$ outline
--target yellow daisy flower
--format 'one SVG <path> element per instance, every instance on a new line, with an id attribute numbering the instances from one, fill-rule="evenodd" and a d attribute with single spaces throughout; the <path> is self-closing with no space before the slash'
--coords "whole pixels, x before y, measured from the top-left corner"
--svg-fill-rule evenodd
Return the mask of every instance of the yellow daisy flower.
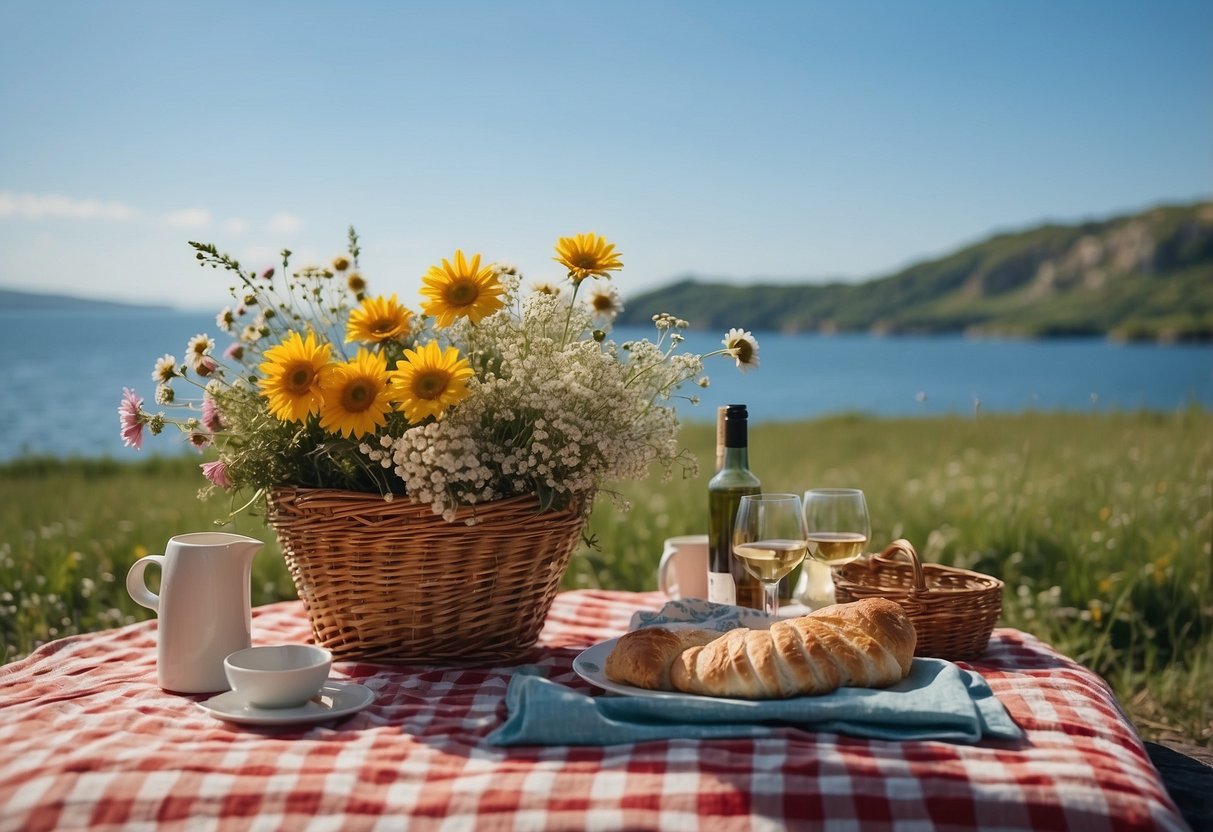
<path id="1" fill-rule="evenodd" d="M 621 269 L 623 265 L 614 245 L 601 236 L 591 233 L 559 238 L 555 248 L 558 256 L 554 259 L 567 268 L 571 279 L 578 284 L 586 278 L 598 275 L 609 277 L 609 271 Z"/>
<path id="2" fill-rule="evenodd" d="M 360 307 L 351 311 L 348 319 L 346 338 L 346 342 L 380 343 L 406 335 L 409 331 L 412 312 L 397 301 L 397 297 L 394 293 L 390 298 L 379 297 L 363 299 Z"/>
<path id="3" fill-rule="evenodd" d="M 461 401 L 470 394 L 467 383 L 474 373 L 467 359 L 460 357 L 457 349 L 449 346 L 444 349 L 435 341 L 430 341 L 418 350 L 405 349 L 405 360 L 397 361 L 397 368 L 391 375 L 392 398 L 398 402 L 398 409 L 404 411 L 411 423 L 419 423 L 429 416 L 439 420 L 447 408 Z"/>
<path id="4" fill-rule="evenodd" d="M 329 365 L 322 374 L 320 384 L 323 394 L 320 422 L 321 427 L 333 433 L 357 438 L 372 432 L 386 424 L 386 415 L 391 409 L 385 356 L 361 348 L 354 358 L 345 363 Z"/>
<path id="5" fill-rule="evenodd" d="M 280 343 L 266 350 L 263 363 L 258 366 L 264 377 L 259 380 L 261 395 L 267 399 L 270 412 L 281 421 L 303 421 L 312 413 L 319 412 L 322 400 L 318 377 L 329 362 L 331 344 L 317 343 L 313 333 L 309 332 L 305 340 L 298 332 L 292 331 Z"/>
<path id="6" fill-rule="evenodd" d="M 480 254 L 475 255 L 470 262 L 466 261 L 461 250 L 456 250 L 454 264 L 444 258 L 441 266 L 432 266 L 424 277 L 421 294 L 431 299 L 422 306 L 425 314 L 434 316 L 438 327 L 447 327 L 459 317 L 466 317 L 473 324 L 505 305 L 500 296 L 503 290 L 496 274 L 490 267 L 480 267 Z"/>

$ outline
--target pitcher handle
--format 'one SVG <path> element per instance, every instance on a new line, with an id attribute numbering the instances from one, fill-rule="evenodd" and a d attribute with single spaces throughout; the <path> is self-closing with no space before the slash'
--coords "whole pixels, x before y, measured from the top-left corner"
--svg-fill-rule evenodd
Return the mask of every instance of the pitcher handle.
<path id="1" fill-rule="evenodd" d="M 163 573 L 165 555 L 149 555 L 141 558 L 132 565 L 126 578 L 126 587 L 131 598 L 139 605 L 158 612 L 160 599 L 158 595 L 154 594 L 147 588 L 144 575 L 147 566 L 154 564 L 160 567 Z"/>

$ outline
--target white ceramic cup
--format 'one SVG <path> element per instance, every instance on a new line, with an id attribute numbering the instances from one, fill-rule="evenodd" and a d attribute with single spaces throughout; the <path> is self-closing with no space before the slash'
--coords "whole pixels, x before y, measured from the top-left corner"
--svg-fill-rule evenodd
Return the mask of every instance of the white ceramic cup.
<path id="1" fill-rule="evenodd" d="M 708 535 L 702 534 L 666 538 L 658 568 L 658 588 L 673 599 L 690 598 L 707 599 L 708 546 Z"/>
<path id="2" fill-rule="evenodd" d="M 252 647 L 234 652 L 224 659 L 224 670 L 232 689 L 249 705 L 259 708 L 286 708 L 302 706 L 320 691 L 328 677 L 332 659 L 330 651 L 316 646 L 297 644 Z"/>

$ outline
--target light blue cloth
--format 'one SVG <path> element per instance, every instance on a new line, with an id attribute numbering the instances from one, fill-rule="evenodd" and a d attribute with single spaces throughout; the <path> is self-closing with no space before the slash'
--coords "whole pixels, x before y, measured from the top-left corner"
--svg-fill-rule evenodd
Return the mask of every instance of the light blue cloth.
<path id="1" fill-rule="evenodd" d="M 841 688 L 827 695 L 747 702 L 700 697 L 672 698 L 584 694 L 537 674 L 536 668 L 524 668 L 512 677 L 507 692 L 508 719 L 487 738 L 493 745 L 605 745 L 677 738 L 703 739 L 770 736 L 782 724 L 817 731 L 888 740 L 938 740 L 972 744 L 984 738 L 1017 739 L 1023 735 L 980 675 L 939 659 L 915 659 L 908 678 L 888 689 Z"/>
<path id="2" fill-rule="evenodd" d="M 507 692 L 508 719 L 487 737 L 493 745 L 605 745 L 677 738 L 703 739 L 768 736 L 783 726 L 888 740 L 938 740 L 972 744 L 984 738 L 1017 739 L 1024 735 L 980 675 L 940 659 L 915 658 L 907 679 L 888 689 L 841 688 L 827 695 L 750 702 L 702 697 L 589 696 L 545 678 L 537 667 L 522 668 L 512 677 Z M 735 608 L 723 608 L 703 602 L 674 602 L 658 613 L 638 613 L 632 625 L 649 626 L 677 621 L 724 628 L 737 625 Z M 746 612 L 745 626 L 763 625 Z"/>

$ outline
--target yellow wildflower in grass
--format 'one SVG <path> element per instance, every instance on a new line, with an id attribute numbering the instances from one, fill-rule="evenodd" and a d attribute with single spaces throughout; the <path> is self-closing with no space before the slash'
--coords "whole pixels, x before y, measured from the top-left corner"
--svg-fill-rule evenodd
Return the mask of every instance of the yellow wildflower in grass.
<path id="1" fill-rule="evenodd" d="M 398 409 L 403 410 L 411 423 L 419 423 L 429 416 L 439 420 L 447 408 L 460 402 L 470 394 L 467 383 L 474 373 L 467 359 L 461 358 L 457 349 L 449 346 L 444 349 L 434 340 L 415 350 L 405 349 L 405 360 L 397 361 L 397 368 L 391 375 L 392 398 L 398 402 Z"/>
<path id="2" fill-rule="evenodd" d="M 267 399 L 270 413 L 282 421 L 304 421 L 310 414 L 319 412 L 323 399 L 319 383 L 321 372 L 329 363 L 331 345 L 317 342 L 313 333 L 309 332 L 305 340 L 297 331 L 290 331 L 281 343 L 264 351 L 265 361 L 258 367 L 264 377 L 258 381 L 262 396 Z"/>
<path id="3" fill-rule="evenodd" d="M 481 255 L 476 254 L 469 263 L 465 258 L 461 250 L 456 250 L 453 264 L 444 258 L 441 266 L 432 266 L 424 277 L 421 294 L 429 298 L 423 305 L 423 312 L 434 317 L 439 328 L 450 326 L 458 317 L 466 317 L 473 324 L 502 307 L 504 303 L 500 296 L 503 290 L 494 269 L 480 266 Z"/>
<path id="4" fill-rule="evenodd" d="M 363 299 L 360 306 L 350 312 L 347 324 L 346 342 L 378 343 L 399 338 L 407 334 L 410 328 L 411 311 L 398 302 L 396 294 L 392 294 L 389 299 L 381 296 Z"/>
<path id="5" fill-rule="evenodd" d="M 323 396 L 320 418 L 320 426 L 331 433 L 357 438 L 373 432 L 387 423 L 386 415 L 391 409 L 391 405 L 385 356 L 361 348 L 354 358 L 345 363 L 329 365 L 321 375 L 320 384 Z"/>
<path id="6" fill-rule="evenodd" d="M 621 254 L 615 251 L 615 246 L 600 235 L 589 233 L 559 239 L 556 245 L 557 256 L 555 260 L 568 268 L 570 278 L 579 285 L 584 279 L 598 275 L 608 277 L 610 271 L 621 269 L 623 265 L 620 259 Z"/>
<path id="7" fill-rule="evenodd" d="M 1088 600 L 1088 616 L 1091 621 L 1096 624 L 1100 624 L 1103 617 L 1103 603 L 1097 599 Z"/>

